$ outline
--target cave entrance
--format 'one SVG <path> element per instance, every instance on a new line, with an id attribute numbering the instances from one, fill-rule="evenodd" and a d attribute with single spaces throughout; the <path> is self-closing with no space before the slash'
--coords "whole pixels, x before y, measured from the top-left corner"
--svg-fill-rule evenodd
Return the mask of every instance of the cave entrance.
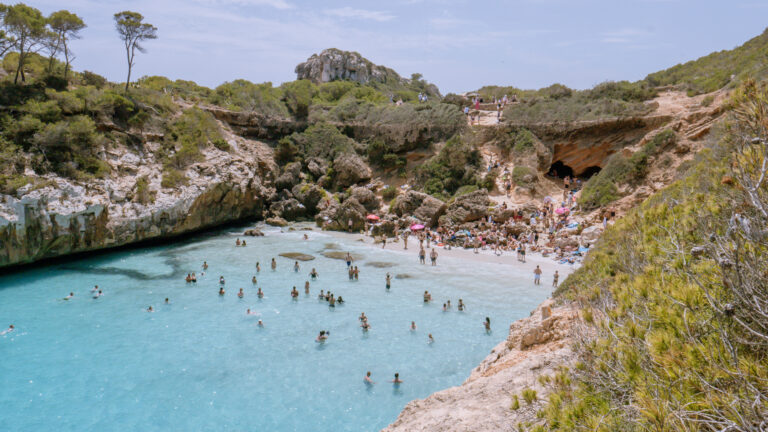
<path id="1" fill-rule="evenodd" d="M 555 161 L 551 166 L 549 171 L 549 175 L 560 178 L 564 178 L 567 176 L 573 177 L 574 173 L 572 168 L 565 164 L 561 161 Z"/>
<path id="2" fill-rule="evenodd" d="M 578 176 L 583 180 L 588 180 L 593 176 L 597 174 L 601 171 L 601 167 L 597 166 L 591 166 L 587 168 Z"/>

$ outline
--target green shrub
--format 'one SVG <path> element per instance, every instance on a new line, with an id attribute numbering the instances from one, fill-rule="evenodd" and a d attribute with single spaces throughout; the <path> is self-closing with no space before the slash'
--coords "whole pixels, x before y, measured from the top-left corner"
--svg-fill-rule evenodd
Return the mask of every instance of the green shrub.
<path id="1" fill-rule="evenodd" d="M 317 90 L 314 84 L 308 80 L 299 80 L 285 83 L 280 88 L 282 91 L 282 99 L 289 111 L 295 117 L 301 119 L 308 117 L 309 113 L 309 109 L 313 98 Z"/>
<path id="2" fill-rule="evenodd" d="M 398 192 L 397 188 L 396 188 L 392 186 L 386 186 L 382 191 L 382 198 L 386 201 L 390 201 L 394 199 L 397 196 Z"/>
<path id="3" fill-rule="evenodd" d="M 260 84 L 255 84 L 245 80 L 237 80 L 219 85 L 210 97 L 210 102 L 233 110 L 258 112 L 269 116 L 282 117 L 287 117 L 290 113 L 285 105 L 281 100 L 282 94 L 281 89 L 272 87 L 272 83 L 268 82 Z"/>
<path id="4" fill-rule="evenodd" d="M 701 105 L 705 107 L 709 107 L 714 101 L 714 99 L 715 99 L 713 95 L 708 95 L 704 97 L 701 102 Z"/>
<path id="5" fill-rule="evenodd" d="M 460 187 L 456 190 L 456 191 L 453 196 L 455 197 L 459 197 L 475 191 L 479 189 L 477 185 L 465 185 Z"/>
<path id="6" fill-rule="evenodd" d="M 184 111 L 181 116 L 170 125 L 166 134 L 159 158 L 165 161 L 176 169 L 183 169 L 190 164 L 204 158 L 200 150 L 211 144 L 222 150 L 227 151 L 229 147 L 222 135 L 218 124 L 211 114 L 196 107 L 192 107 Z"/>
<path id="7" fill-rule="evenodd" d="M 83 85 L 88 86 L 92 86 L 98 89 L 103 88 L 108 82 L 106 78 L 90 71 L 82 71 L 81 77 L 81 81 Z"/>
<path id="8" fill-rule="evenodd" d="M 183 171 L 177 169 L 170 166 L 166 166 L 163 170 L 161 184 L 162 188 L 175 188 L 181 185 L 185 185 L 188 183 L 188 179 Z"/>
<path id="9" fill-rule="evenodd" d="M 287 162 L 296 159 L 306 159 L 314 157 L 322 158 L 328 160 L 333 160 L 338 154 L 354 152 L 354 141 L 339 131 L 335 126 L 325 123 L 318 123 L 310 126 L 304 131 L 300 133 L 296 132 L 280 140 L 276 152 L 276 156 L 280 162 Z"/>
<path id="10" fill-rule="evenodd" d="M 530 187 L 536 183 L 538 179 L 536 170 L 532 168 L 525 166 L 515 166 L 512 171 L 511 176 L 514 183 L 520 186 L 525 187 Z"/>
<path id="11" fill-rule="evenodd" d="M 520 403 L 518 395 L 513 395 L 513 399 L 510 408 L 511 411 L 515 411 L 519 409 L 520 407 Z"/>
<path id="12" fill-rule="evenodd" d="M 155 195 L 149 189 L 149 182 L 147 176 L 142 176 L 137 179 L 135 186 L 133 201 L 144 205 L 155 202 Z"/>
<path id="13" fill-rule="evenodd" d="M 422 185 L 424 191 L 430 194 L 439 194 L 443 196 L 452 196 L 462 185 L 477 184 L 478 172 L 481 158 L 477 149 L 460 135 L 456 135 L 447 141 L 437 154 L 416 168 L 415 176 L 416 183 Z"/>
<path id="14" fill-rule="evenodd" d="M 522 391 L 522 396 L 525 401 L 528 405 L 530 405 L 537 400 L 537 393 L 534 389 L 527 388 Z"/>

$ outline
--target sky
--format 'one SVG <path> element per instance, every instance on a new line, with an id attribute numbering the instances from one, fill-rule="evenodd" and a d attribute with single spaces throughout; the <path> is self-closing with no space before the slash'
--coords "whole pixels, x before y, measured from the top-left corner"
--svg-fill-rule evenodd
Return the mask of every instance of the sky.
<path id="1" fill-rule="evenodd" d="M 418 72 L 446 93 L 474 90 L 484 85 L 511 85 L 521 88 L 541 88 L 556 82 L 581 90 L 608 80 L 638 80 L 651 73 L 716 51 L 733 48 L 762 33 L 768 23 L 768 0 L 404 0 L 373 1 L 297 0 L 38 0 L 25 2 L 46 14 L 64 8 L 82 17 L 88 26 L 71 46 L 76 55 L 73 67 L 77 70 L 90 70 L 117 82 L 124 81 L 127 70 L 124 48 L 114 28 L 113 13 L 125 10 L 137 11 L 158 28 L 158 39 L 145 42 L 146 54 L 138 54 L 132 76 L 157 75 L 194 81 L 209 88 L 236 79 L 278 84 L 295 79 L 294 66 L 327 47 L 356 51 L 377 64 L 389 66 L 405 77 Z"/>

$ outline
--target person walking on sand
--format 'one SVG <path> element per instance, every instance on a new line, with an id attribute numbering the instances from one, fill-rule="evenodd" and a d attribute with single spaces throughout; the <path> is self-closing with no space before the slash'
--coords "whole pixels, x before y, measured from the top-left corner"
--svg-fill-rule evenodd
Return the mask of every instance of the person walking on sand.
<path id="1" fill-rule="evenodd" d="M 556 270 L 553 277 L 553 285 L 552 283 L 553 288 L 557 288 L 558 286 L 559 274 L 557 270 Z"/>
<path id="2" fill-rule="evenodd" d="M 436 250 L 433 248 L 432 247 L 430 254 L 431 264 L 432 266 L 436 266 L 436 262 L 438 254 Z"/>
<path id="3" fill-rule="evenodd" d="M 537 265 L 534 271 L 534 284 L 536 285 L 540 285 L 540 280 L 542 272 L 542 271 L 538 265 Z"/>

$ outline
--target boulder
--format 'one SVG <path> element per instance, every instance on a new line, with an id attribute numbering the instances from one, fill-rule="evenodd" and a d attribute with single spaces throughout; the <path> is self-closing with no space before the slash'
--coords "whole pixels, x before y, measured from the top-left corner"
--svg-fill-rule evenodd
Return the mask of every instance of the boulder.
<path id="1" fill-rule="evenodd" d="M 261 231 L 257 229 L 249 229 L 244 232 L 244 235 L 248 236 L 259 237 L 265 236 L 263 235 L 265 234 Z"/>
<path id="2" fill-rule="evenodd" d="M 359 183 L 365 181 L 370 180 L 372 175 L 370 167 L 355 153 L 344 153 L 337 156 L 334 161 L 333 166 L 336 177 L 336 182 L 339 187 L 345 188 Z"/>
<path id="3" fill-rule="evenodd" d="M 326 191 L 322 188 L 314 184 L 306 183 L 302 183 L 293 187 L 292 192 L 293 196 L 305 207 L 307 214 L 314 214 L 317 210 L 317 206 L 326 195 Z"/>
<path id="4" fill-rule="evenodd" d="M 358 202 L 355 198 L 349 198 L 341 204 L 334 201 L 318 214 L 315 218 L 317 225 L 327 229 L 344 231 L 348 230 L 348 221 L 352 219 L 352 231 L 358 231 L 363 229 L 366 221 L 367 211 L 363 205 Z"/>
<path id="5" fill-rule="evenodd" d="M 301 168 L 301 164 L 297 162 L 293 162 L 285 165 L 280 176 L 275 180 L 275 185 L 278 190 L 283 189 L 290 190 L 292 187 L 300 182 Z"/>
<path id="6" fill-rule="evenodd" d="M 314 157 L 309 159 L 307 163 L 307 171 L 312 174 L 315 178 L 319 178 L 323 176 L 327 173 L 329 167 L 329 163 L 326 159 Z"/>
<path id="7" fill-rule="evenodd" d="M 371 231 L 372 235 L 376 236 L 380 236 L 384 235 L 388 237 L 393 237 L 396 225 L 394 221 L 390 220 L 381 220 L 379 223 L 373 226 Z"/>
<path id="8" fill-rule="evenodd" d="M 391 76 L 399 80 L 401 79 L 395 72 L 382 66 L 378 66 L 369 61 L 356 52 L 343 51 L 336 49 L 327 49 L 318 54 L 314 54 L 306 61 L 296 66 L 295 71 L 298 80 L 306 79 L 318 83 L 324 83 L 337 80 L 347 80 L 365 84 L 371 81 L 383 83 L 387 81 L 387 77 Z"/>
<path id="9" fill-rule="evenodd" d="M 294 198 L 273 202 L 270 206 L 270 212 L 275 216 L 277 216 L 287 220 L 295 220 L 306 215 L 306 207 Z"/>
<path id="10" fill-rule="evenodd" d="M 266 219 L 265 222 L 269 225 L 274 226 L 283 227 L 288 225 L 288 222 L 284 219 L 280 217 L 271 217 Z"/>
<path id="11" fill-rule="evenodd" d="M 379 210 L 381 206 L 381 202 L 377 196 L 369 189 L 365 187 L 360 187 L 354 186 L 349 189 L 350 197 L 356 199 L 359 203 L 363 205 L 368 212 L 375 212 Z"/>
<path id="12" fill-rule="evenodd" d="M 484 188 L 461 196 L 455 199 L 448 207 L 445 214 L 439 218 L 442 224 L 459 224 L 476 221 L 487 216 L 489 211 L 489 206 L 491 201 L 488 197 L 488 193 Z"/>
<path id="13" fill-rule="evenodd" d="M 302 253 L 294 252 L 288 252 L 284 253 L 280 253 L 279 256 L 299 261 L 310 261 L 315 259 L 315 257 L 311 255 Z"/>
<path id="14" fill-rule="evenodd" d="M 589 227 L 582 230 L 581 235 L 582 241 L 587 243 L 591 243 L 599 239 L 603 232 L 602 226 L 598 225 L 594 225 Z"/>
<path id="15" fill-rule="evenodd" d="M 446 205 L 443 201 L 424 193 L 411 190 L 403 194 L 398 195 L 390 210 L 398 216 L 403 217 L 412 216 L 421 222 L 431 227 L 437 225 L 438 219 L 446 210 Z"/>

